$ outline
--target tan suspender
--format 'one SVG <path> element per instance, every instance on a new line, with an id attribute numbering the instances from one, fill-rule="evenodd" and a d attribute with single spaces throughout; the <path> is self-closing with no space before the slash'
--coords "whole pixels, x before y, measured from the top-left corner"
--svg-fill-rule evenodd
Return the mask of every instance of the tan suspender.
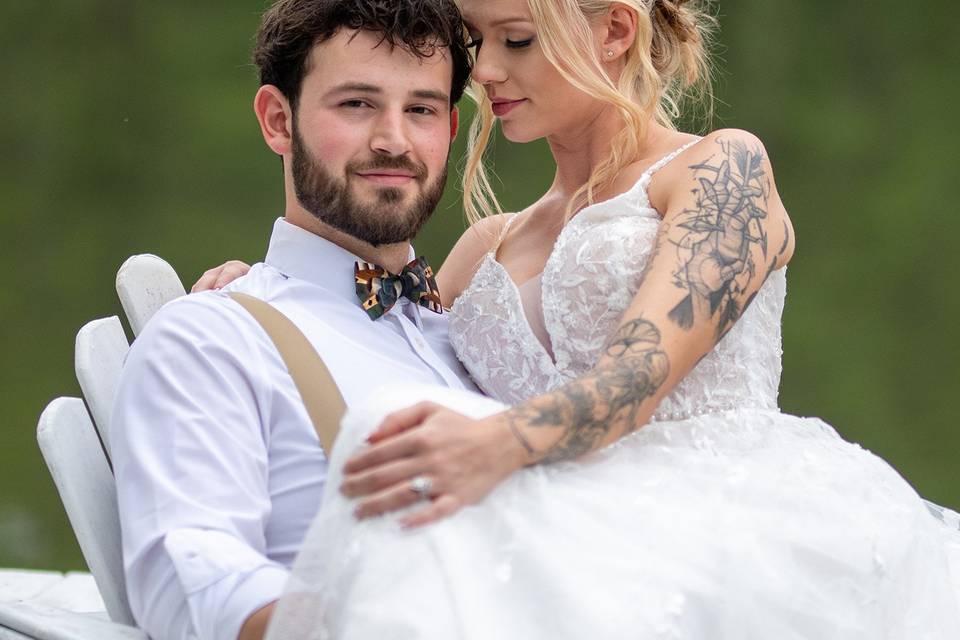
<path id="1" fill-rule="evenodd" d="M 239 293 L 229 293 L 230 297 L 247 310 L 260 324 L 276 346 L 294 382 L 316 431 L 325 454 L 329 457 L 339 429 L 339 425 L 346 408 L 341 393 L 323 361 L 301 331 L 286 316 L 269 304 L 250 295 Z"/>

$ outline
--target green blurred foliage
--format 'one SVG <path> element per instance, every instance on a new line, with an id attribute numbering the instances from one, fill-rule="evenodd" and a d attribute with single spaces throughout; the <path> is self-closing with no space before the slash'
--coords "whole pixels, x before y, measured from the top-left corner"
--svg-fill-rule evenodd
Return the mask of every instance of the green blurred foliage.
<path id="1" fill-rule="evenodd" d="M 81 556 L 35 443 L 35 422 L 44 405 L 55 396 L 80 394 L 72 372 L 73 339 L 82 324 L 93 318 L 120 312 L 112 284 L 117 267 L 132 253 L 152 252 L 169 259 L 189 285 L 206 268 L 233 257 L 255 262 L 263 255 L 273 219 L 282 212 L 280 163 L 264 147 L 250 107 L 256 83 L 248 52 L 265 1 L 52 0 L 44 3 L 5 2 L 0 17 L 0 55 L 5 67 L 0 130 L 0 270 L 10 281 L 0 292 L 0 406 L 3 410 L 0 462 L 0 567 L 83 568 Z M 779 189 L 795 221 L 799 246 L 790 270 L 781 405 L 792 413 L 824 416 L 845 436 L 889 459 L 927 498 L 960 506 L 960 436 L 956 428 L 960 349 L 957 239 L 960 223 L 950 189 L 957 184 L 953 106 L 960 103 L 957 48 L 950 45 L 957 22 L 954 2 L 871 2 L 723 0 L 715 126 L 749 128 L 764 140 L 776 167 Z M 493 154 L 505 205 L 514 210 L 538 196 L 553 177 L 545 144 L 515 146 L 500 140 Z M 465 226 L 453 183 L 418 247 L 439 260 Z M 453 153 L 458 168 L 464 152 L 459 142 Z"/>

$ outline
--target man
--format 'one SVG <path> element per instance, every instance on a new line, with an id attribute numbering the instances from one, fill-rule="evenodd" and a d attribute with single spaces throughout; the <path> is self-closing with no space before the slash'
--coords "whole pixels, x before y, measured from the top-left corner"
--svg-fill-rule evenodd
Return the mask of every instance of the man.
<path id="1" fill-rule="evenodd" d="M 364 400 L 372 385 L 386 379 L 437 383 L 456 388 L 474 388 L 447 343 L 446 318 L 403 298 L 362 304 L 355 287 L 354 268 L 360 260 L 399 275 L 414 256 L 409 242 L 436 207 L 445 183 L 447 155 L 458 125 L 454 105 L 461 96 L 470 70 L 459 15 L 451 0 L 279 0 L 263 17 L 254 56 L 262 81 L 253 105 L 267 146 L 284 159 L 285 217 L 276 221 L 265 261 L 228 288 L 264 299 L 288 316 L 304 333 L 327 364 L 348 405 Z M 139 625 L 155 638 L 260 638 L 321 499 L 327 463 L 298 392 L 272 342 L 250 315 L 224 293 L 210 292 L 177 300 L 160 311 L 132 346 L 117 396 L 112 444 L 123 536 L 125 570 L 130 604 Z M 413 264 L 413 272 L 423 281 L 423 266 Z M 421 300 L 439 302 L 427 290 Z"/>

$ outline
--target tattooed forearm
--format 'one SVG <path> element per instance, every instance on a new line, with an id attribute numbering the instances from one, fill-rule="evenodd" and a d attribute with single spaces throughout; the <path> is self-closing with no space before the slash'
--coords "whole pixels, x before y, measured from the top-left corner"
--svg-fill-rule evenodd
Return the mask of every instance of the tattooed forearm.
<path id="1" fill-rule="evenodd" d="M 766 266 L 768 237 L 765 222 L 771 187 L 764 170 L 764 156 L 762 148 L 750 149 L 740 141 L 726 142 L 719 140 L 722 155 L 691 166 L 700 186 L 695 192 L 697 205 L 680 213 L 674 224 L 685 231 L 680 240 L 674 241 L 679 261 L 678 267 L 674 274 L 674 284 L 688 293 L 669 313 L 670 319 L 683 329 L 690 329 L 698 319 L 708 318 L 717 323 L 717 335 L 723 335 L 741 315 L 748 303 L 745 291 L 758 270 L 752 252 L 754 246 L 759 247 L 763 257 L 760 269 Z"/>
<path id="2" fill-rule="evenodd" d="M 511 429 L 535 461 L 547 463 L 575 458 L 609 441 L 611 435 L 621 435 L 634 431 L 644 422 L 640 415 L 645 401 L 655 396 L 667 379 L 670 369 L 668 357 L 662 349 L 660 332 L 653 323 L 640 318 L 624 324 L 608 343 L 605 354 L 613 360 L 610 364 L 574 381 L 547 395 L 513 409 L 505 414 Z"/>

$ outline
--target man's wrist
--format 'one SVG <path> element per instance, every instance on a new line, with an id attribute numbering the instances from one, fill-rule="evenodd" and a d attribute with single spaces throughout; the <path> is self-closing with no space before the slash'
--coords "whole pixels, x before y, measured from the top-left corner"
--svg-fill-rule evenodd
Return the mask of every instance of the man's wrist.
<path id="1" fill-rule="evenodd" d="M 242 626 L 237 640 L 262 640 L 265 636 L 268 625 L 278 602 L 274 601 L 262 607 L 249 616 Z"/>

